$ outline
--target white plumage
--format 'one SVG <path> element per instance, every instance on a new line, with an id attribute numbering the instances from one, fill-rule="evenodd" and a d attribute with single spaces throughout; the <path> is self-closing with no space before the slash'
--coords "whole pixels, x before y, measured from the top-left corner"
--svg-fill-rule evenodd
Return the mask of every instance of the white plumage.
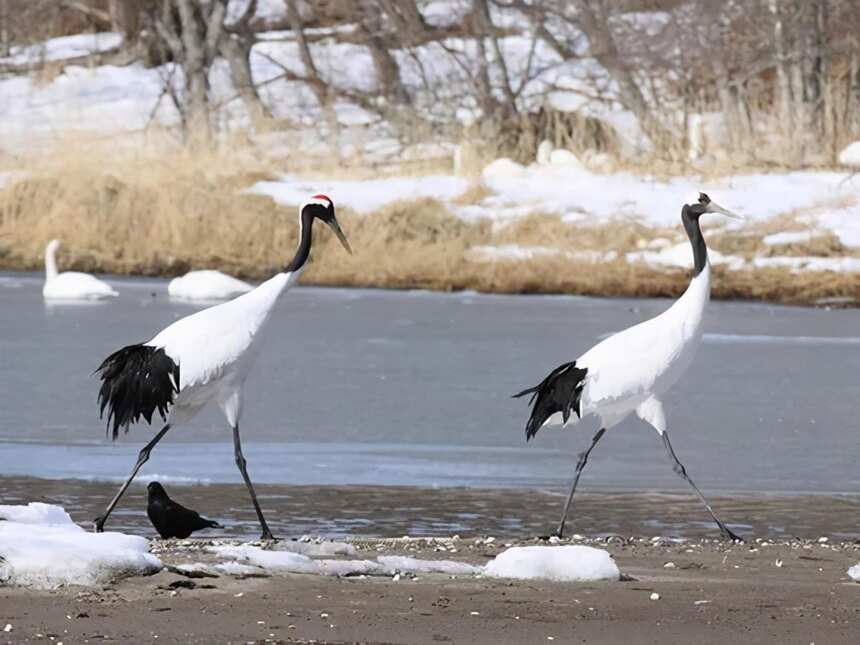
<path id="1" fill-rule="evenodd" d="M 610 336 L 590 349 L 576 360 L 576 365 L 588 369 L 580 401 L 582 417 L 593 414 L 600 418 L 602 427 L 608 429 L 616 425 L 633 412 L 650 423 L 658 408 L 662 408 L 659 397 L 672 387 L 689 366 L 701 341 L 703 314 L 710 295 L 710 263 L 693 279 L 685 292 L 669 309 L 660 315 Z M 561 423 L 561 413 L 556 413 L 546 423 Z M 661 433 L 666 430 L 664 422 L 654 426 Z M 639 410 L 647 402 L 647 407 Z"/>
<path id="2" fill-rule="evenodd" d="M 281 273 L 268 280 L 252 291 L 228 302 L 201 311 L 181 319 L 167 327 L 143 345 L 161 349 L 181 368 L 177 395 L 167 421 L 173 425 L 188 420 L 208 402 L 214 399 L 224 412 L 231 427 L 238 422 L 241 411 L 241 387 L 255 359 L 260 335 L 280 294 L 297 282 L 302 272 L 302 268 L 289 273 Z"/>
<path id="3" fill-rule="evenodd" d="M 168 285 L 168 293 L 171 298 L 193 301 L 222 300 L 233 298 L 241 294 L 248 293 L 254 289 L 253 285 L 216 270 L 196 270 L 172 279 Z"/>
<path id="4" fill-rule="evenodd" d="M 316 195 L 302 205 L 299 212 L 300 238 L 296 254 L 284 270 L 254 289 L 230 301 L 203 310 L 174 322 L 145 343 L 125 347 L 110 355 L 97 370 L 102 380 L 99 402 L 103 414 L 107 409 L 108 429 L 113 425 L 113 435 L 144 417 L 148 422 L 159 413 L 167 424 L 141 451 L 131 475 L 108 506 L 104 514 L 95 520 L 95 530 L 101 531 L 105 521 L 141 466 L 148 460 L 151 450 L 170 428 L 185 423 L 211 401 L 222 409 L 233 432 L 235 460 L 247 487 L 262 529 L 263 540 L 272 538 L 247 472 L 239 435 L 243 386 L 256 357 L 261 334 L 280 295 L 298 281 L 310 253 L 313 221 L 318 218 L 330 226 L 347 250 L 349 246 L 337 222 L 332 201 L 324 195 Z"/>
<path id="5" fill-rule="evenodd" d="M 712 202 L 707 195 L 700 194 L 682 209 L 682 220 L 693 249 L 695 274 L 684 294 L 667 310 L 660 315 L 610 336 L 587 351 L 573 362 L 560 366 L 538 385 L 515 396 L 532 395 L 532 412 L 526 427 L 527 439 L 533 437 L 544 425 L 570 422 L 589 415 L 597 416 L 601 425 L 589 448 L 580 455 L 571 488 L 557 532 L 561 536 L 580 475 L 591 451 L 606 431 L 634 413 L 658 432 L 678 474 L 684 478 L 700 497 L 724 536 L 739 540 L 716 516 L 677 458 L 668 437 L 666 419 L 661 396 L 673 386 L 690 365 L 701 340 L 704 310 L 709 300 L 711 274 L 706 245 L 699 226 L 699 217 L 706 213 L 719 213 L 738 219 L 742 218 Z"/>
<path id="6" fill-rule="evenodd" d="M 48 243 L 45 252 L 45 267 L 46 277 L 43 289 L 43 298 L 50 300 L 95 300 L 119 296 L 117 292 L 105 282 L 89 274 L 78 272 L 68 272 L 58 273 L 56 262 L 56 252 L 60 245 L 59 241 L 55 239 Z"/>

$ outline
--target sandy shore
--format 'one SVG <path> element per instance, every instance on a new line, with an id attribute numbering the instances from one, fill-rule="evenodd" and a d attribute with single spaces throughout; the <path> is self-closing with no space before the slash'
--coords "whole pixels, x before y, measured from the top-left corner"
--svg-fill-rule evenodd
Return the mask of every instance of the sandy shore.
<path id="1" fill-rule="evenodd" d="M 102 588 L 37 591 L 14 588 L 0 588 L 0 624 L 11 624 L 11 631 L 0 633 L 0 642 L 19 643 L 155 642 L 198 643 L 344 643 L 621 643 L 842 643 L 855 642 L 860 618 L 860 585 L 851 581 L 845 571 L 860 559 L 860 546 L 856 542 L 774 541 L 732 545 L 715 541 L 660 542 L 642 538 L 615 538 L 591 543 L 609 550 L 623 572 L 623 581 L 580 584 L 497 580 L 471 576 L 423 575 L 394 578 L 340 578 L 293 574 L 242 578 L 230 576 L 192 578 L 165 571 L 150 577 L 124 579 Z M 358 557 L 399 554 L 428 559 L 449 559 L 482 564 L 506 547 L 499 539 L 490 545 L 478 539 L 357 539 Z M 153 542 L 153 548 L 167 565 L 213 560 L 203 549 L 211 540 Z"/>

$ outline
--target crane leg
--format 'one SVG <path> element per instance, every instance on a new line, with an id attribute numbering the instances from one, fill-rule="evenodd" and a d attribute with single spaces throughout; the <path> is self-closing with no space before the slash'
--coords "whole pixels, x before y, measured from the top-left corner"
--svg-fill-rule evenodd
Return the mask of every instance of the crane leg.
<path id="1" fill-rule="evenodd" d="M 94 532 L 98 533 L 103 532 L 103 527 L 107 519 L 120 499 L 127 489 L 140 469 L 148 460 L 152 450 L 170 428 L 170 424 L 166 424 L 162 429 L 139 453 L 137 461 L 130 475 L 107 507 L 104 513 L 94 520 Z"/>
<path id="2" fill-rule="evenodd" d="M 246 461 L 242 452 L 240 437 L 238 423 L 233 428 L 235 462 L 242 476 L 248 490 L 262 530 L 261 540 L 275 540 L 267 524 L 257 499 L 255 491 L 246 469 Z"/>
<path id="3" fill-rule="evenodd" d="M 587 450 L 579 454 L 574 476 L 569 495 L 565 504 L 562 516 L 558 527 L 554 535 L 558 537 L 563 537 L 563 533 L 566 521 L 581 473 L 587 463 L 589 455 L 605 432 L 605 428 L 601 428 L 594 436 L 590 445 Z"/>
<path id="4" fill-rule="evenodd" d="M 738 536 L 733 532 L 718 518 L 701 492 L 686 472 L 685 468 L 680 461 L 674 451 L 669 439 L 668 433 L 665 431 L 661 433 L 664 445 L 670 457 L 673 461 L 673 470 L 689 484 L 700 499 L 715 522 L 718 526 L 722 535 L 726 538 L 734 541 L 743 542 L 743 539 Z"/>

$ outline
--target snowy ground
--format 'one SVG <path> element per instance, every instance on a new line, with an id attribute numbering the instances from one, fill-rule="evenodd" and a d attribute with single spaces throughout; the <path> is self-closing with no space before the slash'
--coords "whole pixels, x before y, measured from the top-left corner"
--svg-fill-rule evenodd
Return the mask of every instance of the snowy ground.
<path id="1" fill-rule="evenodd" d="M 768 250 L 755 255 L 711 254 L 712 262 L 732 270 L 782 267 L 794 271 L 860 272 L 860 177 L 838 172 L 798 172 L 735 175 L 707 181 L 692 175 L 665 179 L 625 172 L 598 172 L 595 164 L 584 164 L 565 151 L 555 151 L 530 167 L 499 159 L 486 167 L 480 177 L 472 180 L 450 174 L 378 177 L 364 180 L 290 174 L 251 186 L 247 192 L 269 195 L 282 204 L 296 205 L 312 192 L 327 192 L 337 204 L 366 214 L 393 202 L 431 197 L 442 201 L 452 213 L 467 221 L 492 220 L 495 230 L 529 214 L 550 214 L 577 226 L 601 225 L 621 220 L 669 231 L 670 238 L 643 248 L 623 249 L 623 259 L 661 269 L 689 268 L 692 258 L 679 224 L 680 205 L 697 191 L 707 192 L 714 200 L 750 218 L 746 226 L 710 218 L 711 228 L 756 236 Z M 68 64 L 51 80 L 13 74 L 0 80 L 0 154 L 15 155 L 43 143 L 62 141 L 63 134 L 76 133 L 98 138 L 141 132 L 151 125 L 175 126 L 179 115 L 163 94 L 165 79 L 181 80 L 169 67 L 147 69 L 139 65 L 86 67 Z M 263 133 L 252 136 L 260 156 L 271 158 L 274 168 L 295 158 L 294 152 L 330 154 L 329 142 L 321 130 L 325 121 L 311 93 L 300 83 L 279 81 L 263 85 L 263 97 L 277 115 L 300 124 L 296 131 Z M 387 162 L 429 157 L 451 160 L 454 141 L 403 149 L 374 117 L 353 105 L 342 103 L 335 106 L 341 126 L 340 156 Z M 557 88 L 549 95 L 554 106 L 584 110 L 578 90 L 582 78 L 595 82 L 595 69 L 588 59 L 562 63 L 541 45 L 535 52 L 535 64 L 546 63 L 545 71 L 530 82 L 536 97 L 550 85 Z M 364 49 L 325 38 L 313 44 L 323 74 L 345 86 L 364 90 L 372 64 Z M 0 63 L 71 60 L 84 53 L 106 51 L 118 45 L 118 34 L 102 33 L 58 38 L 33 47 L 16 49 Z M 469 256 L 481 262 L 528 261 L 541 256 L 560 255 L 579 261 L 603 262 L 617 258 L 605 256 L 605 249 L 555 247 L 550 241 L 529 247 L 516 243 L 475 248 Z M 251 59 L 256 80 L 267 81 L 300 65 L 296 47 L 287 32 L 266 33 Z M 450 59 L 424 46 L 402 60 L 406 85 L 421 83 L 428 73 L 443 89 L 445 80 L 462 73 Z M 218 60 L 211 71 L 213 99 L 224 102 L 217 119 L 224 132 L 246 127 L 247 119 L 239 100 L 225 100 L 234 96 L 225 64 Z M 630 149 L 642 145 L 641 137 L 629 124 L 629 114 L 611 111 L 600 115 L 618 127 Z M 516 35 L 502 39 L 502 48 L 510 66 L 520 65 L 531 41 Z M 826 232 L 835 235 L 843 250 L 818 257 L 802 248 Z M 439 0 L 423 7 L 428 20 L 440 22 L 462 3 Z M 648 30 L 660 26 L 660 14 L 631 16 L 630 28 Z M 7 162 L 0 173 L 0 189 L 21 177 L 20 170 Z M 268 16 L 278 15 L 282 2 L 263 2 L 259 11 Z M 459 199 L 476 181 L 481 183 L 480 195 L 471 201 Z M 428 111 L 446 103 L 444 95 L 425 106 Z M 516 18 L 502 12 L 496 19 L 514 24 Z M 414 60 L 423 61 L 420 75 Z"/>
<path id="2" fill-rule="evenodd" d="M 733 270 L 784 266 L 796 271 L 860 272 L 860 178 L 852 180 L 849 174 L 833 172 L 804 172 L 740 175 L 709 181 L 691 176 L 666 180 L 629 173 L 600 174 L 577 165 L 533 165 L 526 167 L 507 160 L 498 160 L 487 167 L 479 180 L 487 194 L 474 204 L 460 205 L 456 200 L 470 185 L 464 178 L 451 175 L 383 178 L 365 181 L 284 175 L 279 181 L 258 182 L 247 192 L 268 195 L 283 205 L 296 205 L 311 191 L 324 191 L 340 206 L 365 214 L 389 204 L 429 196 L 443 201 L 451 212 L 467 221 L 490 220 L 497 230 L 520 218 L 534 214 L 556 215 L 566 222 L 581 226 L 597 226 L 619 221 L 632 221 L 656 229 L 674 229 L 674 239 L 659 238 L 648 248 L 631 251 L 624 256 L 629 263 L 642 262 L 656 268 L 686 268 L 692 265 L 692 254 L 679 223 L 681 205 L 697 198 L 698 191 L 706 192 L 715 201 L 747 217 L 747 223 L 731 222 L 715 215 L 703 218 L 704 228 L 755 236 L 770 250 L 767 257 L 746 258 L 710 250 L 711 263 Z M 528 261 L 537 257 L 559 255 L 576 261 L 597 262 L 614 260 L 616 255 L 591 249 L 562 249 L 550 246 L 552 239 L 544 246 L 501 245 L 473 247 L 472 259 L 490 262 L 504 260 Z M 786 247 L 808 243 L 826 233 L 832 233 L 845 250 L 846 257 L 812 257 L 780 254 Z M 763 232 L 763 227 L 777 228 L 790 225 L 795 230 L 770 233 Z"/>
<path id="3" fill-rule="evenodd" d="M 460 561 L 423 559 L 400 555 L 379 555 L 372 559 L 358 558 L 358 550 L 348 543 L 308 540 L 288 541 L 265 546 L 254 544 L 215 544 L 206 550 L 215 556 L 216 562 L 183 564 L 178 568 L 193 577 L 196 572 L 231 575 L 300 573 L 330 576 L 391 576 L 431 574 L 568 581 L 619 580 L 620 572 L 607 551 L 583 545 L 510 547 L 483 566 Z M 145 538 L 112 532 L 93 534 L 76 525 L 62 507 L 36 502 L 23 506 L 0 506 L 0 582 L 12 585 L 40 588 L 53 588 L 65 585 L 96 586 L 121 577 L 152 574 L 162 569 L 162 561 L 149 553 L 150 543 Z"/>
<path id="4" fill-rule="evenodd" d="M 64 509 L 58 506 L 33 502 L 26 506 L 0 506 L 0 583 L 40 588 L 52 588 L 64 585 L 97 585 L 120 577 L 156 573 L 162 566 L 160 560 L 149 553 L 149 542 L 145 538 L 112 532 L 96 534 L 85 530 L 73 522 Z"/>

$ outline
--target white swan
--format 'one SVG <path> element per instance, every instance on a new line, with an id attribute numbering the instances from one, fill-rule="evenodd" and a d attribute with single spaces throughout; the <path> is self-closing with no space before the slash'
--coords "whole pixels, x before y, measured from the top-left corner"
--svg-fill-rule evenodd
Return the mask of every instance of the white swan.
<path id="1" fill-rule="evenodd" d="M 43 289 L 43 295 L 45 299 L 75 300 L 95 300 L 120 295 L 110 285 L 89 274 L 77 272 L 68 272 L 58 273 L 55 255 L 61 243 L 56 239 L 48 243 L 45 252 L 45 263 L 46 279 Z"/>
<path id="2" fill-rule="evenodd" d="M 170 297 L 187 300 L 219 300 L 228 299 L 254 290 L 252 285 L 216 270 L 197 270 L 189 272 L 183 276 L 172 279 L 168 286 L 168 293 Z"/>

